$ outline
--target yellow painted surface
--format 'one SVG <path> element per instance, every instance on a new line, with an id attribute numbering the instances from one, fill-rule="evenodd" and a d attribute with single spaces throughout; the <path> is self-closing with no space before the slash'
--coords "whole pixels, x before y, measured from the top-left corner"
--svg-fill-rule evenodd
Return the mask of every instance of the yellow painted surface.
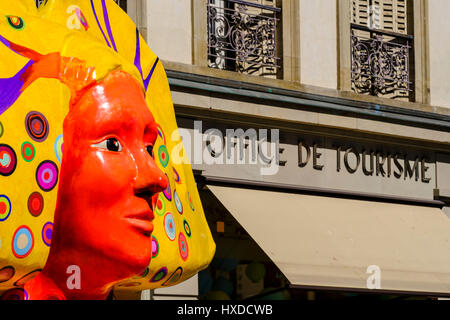
<path id="1" fill-rule="evenodd" d="M 42 231 L 45 224 L 52 221 L 56 203 L 57 187 L 48 192 L 41 191 L 36 180 L 36 170 L 41 161 L 51 160 L 61 169 L 57 154 L 61 152 L 57 140 L 62 133 L 62 122 L 67 113 L 70 94 L 68 88 L 57 80 L 39 79 L 31 85 L 7 111 L 0 115 L 0 144 L 10 145 L 16 153 L 17 167 L 11 176 L 0 176 L 0 195 L 5 195 L 11 200 L 11 212 L 5 220 L 0 222 L 0 269 L 10 266 L 15 268 L 15 275 L 7 281 L 2 281 L 0 270 L 0 291 L 14 287 L 15 282 L 31 272 L 44 266 L 50 248 L 43 241 Z M 78 58 L 95 67 L 97 79 L 101 79 L 109 72 L 117 68 L 127 71 L 136 77 L 145 88 L 140 73 L 134 64 L 136 52 L 136 27 L 129 17 L 111 0 L 106 0 L 106 7 L 117 52 L 108 46 L 107 41 L 112 46 L 101 1 L 93 0 L 96 18 L 90 1 L 62 0 L 50 0 L 37 11 L 33 0 L 16 0 L 0 2 L 0 35 L 9 40 L 43 54 L 60 51 L 61 56 Z M 141 290 L 176 284 L 189 278 L 208 265 L 214 255 L 215 247 L 204 214 L 190 164 L 175 164 L 171 158 L 165 168 L 158 158 L 158 149 L 165 144 L 171 157 L 173 148 L 181 143 L 177 128 L 167 77 L 160 61 L 155 68 L 146 93 L 146 101 L 162 131 L 154 147 L 157 165 L 168 175 L 171 188 L 172 200 L 161 196 L 166 212 L 171 212 L 175 219 L 175 227 L 177 235 L 181 232 L 186 235 L 189 252 L 186 262 L 181 258 L 178 237 L 172 242 L 166 234 L 163 223 L 164 216 L 155 213 L 155 228 L 153 234 L 159 245 L 159 252 L 151 261 L 149 273 L 144 276 L 138 276 L 117 286 L 122 289 Z M 12 77 L 29 61 L 0 43 L 0 78 Z M 49 124 L 49 136 L 42 142 L 33 141 L 25 129 L 25 118 L 30 111 L 42 112 Z M 33 233 L 33 247 L 25 258 L 17 258 L 13 253 L 14 233 L 20 226 L 28 226 Z M 157 58 L 140 36 L 140 45 L 142 72 L 144 80 L 151 71 Z M 28 209 L 28 198 L 32 192 L 39 192 L 44 198 L 44 211 L 37 217 L 32 216 Z M 27 163 L 22 156 L 21 147 L 24 142 L 30 142 L 35 150 L 35 157 Z M 20 30 L 14 29 L 7 21 L 7 15 L 19 16 L 24 22 L 24 28 Z M 158 281 L 150 281 L 161 268 L 167 268 L 167 275 Z M 84 16 L 89 26 L 86 31 L 76 14 L 77 7 Z M 182 215 L 178 213 L 174 198 L 174 189 L 179 196 L 183 211 Z M 180 266 L 183 271 L 180 279 L 172 282 L 170 277 Z M 27 240 L 22 238 L 15 243 L 21 248 L 26 247 Z M 189 224 L 190 231 L 185 228 L 184 221 Z"/>

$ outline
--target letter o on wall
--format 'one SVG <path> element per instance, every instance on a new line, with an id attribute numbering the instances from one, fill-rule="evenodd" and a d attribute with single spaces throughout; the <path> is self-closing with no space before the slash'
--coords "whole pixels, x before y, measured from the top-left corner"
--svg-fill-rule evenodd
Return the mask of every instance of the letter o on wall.
<path id="1" fill-rule="evenodd" d="M 355 173 L 357 170 L 360 164 L 360 155 L 351 148 L 348 148 L 345 153 L 344 158 L 344 162 L 345 166 L 349 173 Z M 352 153 L 356 158 L 356 164 L 355 168 L 352 168 L 348 161 L 349 159 L 349 154 Z"/>

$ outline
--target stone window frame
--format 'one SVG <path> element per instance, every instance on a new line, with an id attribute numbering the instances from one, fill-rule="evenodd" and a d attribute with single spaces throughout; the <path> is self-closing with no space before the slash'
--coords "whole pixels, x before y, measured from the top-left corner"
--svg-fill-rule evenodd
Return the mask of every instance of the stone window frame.
<path id="1" fill-rule="evenodd" d="M 412 102 L 430 104 L 429 67 L 428 40 L 428 22 L 427 24 L 428 15 L 427 0 L 412 0 L 413 8 L 412 7 L 413 17 L 408 17 L 409 21 L 413 21 L 414 47 L 414 76 L 415 98 Z M 351 0 L 337 0 L 338 42 L 338 90 L 353 92 L 351 86 L 351 59 L 350 36 L 350 16 Z M 380 99 L 392 100 L 391 99 L 380 97 Z"/>
<path id="2" fill-rule="evenodd" d="M 279 79 L 300 82 L 300 64 L 299 27 L 299 1 L 285 0 L 281 0 L 282 11 L 281 24 L 281 50 L 282 77 Z M 208 0 L 191 0 L 192 16 L 192 65 L 203 67 L 208 67 L 208 41 L 207 36 L 208 32 L 207 17 L 207 6 Z M 219 70 L 226 72 L 231 71 Z M 260 77 L 258 76 L 250 76 L 253 77 Z"/>

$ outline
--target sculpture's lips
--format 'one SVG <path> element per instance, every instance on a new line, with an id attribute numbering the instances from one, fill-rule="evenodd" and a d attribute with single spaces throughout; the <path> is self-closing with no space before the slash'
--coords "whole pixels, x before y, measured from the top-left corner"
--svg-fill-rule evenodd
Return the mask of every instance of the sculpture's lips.
<path id="1" fill-rule="evenodd" d="M 154 227 L 152 222 L 154 218 L 154 215 L 152 211 L 149 211 L 137 214 L 132 214 L 125 217 L 125 218 L 132 226 L 145 235 L 149 237 L 150 237 L 152 232 L 153 232 Z"/>

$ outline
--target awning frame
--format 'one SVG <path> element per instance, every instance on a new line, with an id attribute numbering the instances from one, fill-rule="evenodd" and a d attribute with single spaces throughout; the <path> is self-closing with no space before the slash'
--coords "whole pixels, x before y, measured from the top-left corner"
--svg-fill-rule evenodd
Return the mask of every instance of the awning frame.
<path id="1" fill-rule="evenodd" d="M 202 170 L 194 170 L 194 176 L 197 182 L 198 189 L 202 189 L 208 184 L 213 185 L 246 188 L 261 190 L 284 192 L 308 194 L 311 195 L 319 195 L 331 197 L 335 197 L 360 200 L 386 202 L 401 204 L 417 205 L 421 205 L 440 208 L 441 209 L 447 204 L 440 200 L 430 200 L 408 197 L 381 195 L 359 192 L 346 191 L 328 188 L 322 188 L 299 185 L 285 184 L 263 181 L 259 181 L 244 179 L 237 179 L 233 178 L 204 175 Z"/>
<path id="2" fill-rule="evenodd" d="M 296 193 L 304 195 L 323 196 L 339 198 L 345 198 L 353 200 L 361 200 L 397 204 L 403 204 L 442 209 L 445 203 L 437 200 L 431 201 L 420 199 L 395 197 L 377 196 L 361 193 L 343 192 L 338 190 L 322 189 L 271 183 L 241 179 L 232 179 L 221 177 L 204 176 L 197 172 L 197 180 L 199 188 L 204 188 L 206 185 L 235 188 L 290 193 Z M 450 292 L 434 292 L 423 291 L 388 289 L 373 289 L 353 287 L 330 286 L 326 286 L 306 284 L 292 284 L 288 287 L 293 289 L 314 290 L 320 290 L 370 293 L 377 294 L 390 294 L 397 295 L 420 296 L 445 297 L 450 297 Z"/>

